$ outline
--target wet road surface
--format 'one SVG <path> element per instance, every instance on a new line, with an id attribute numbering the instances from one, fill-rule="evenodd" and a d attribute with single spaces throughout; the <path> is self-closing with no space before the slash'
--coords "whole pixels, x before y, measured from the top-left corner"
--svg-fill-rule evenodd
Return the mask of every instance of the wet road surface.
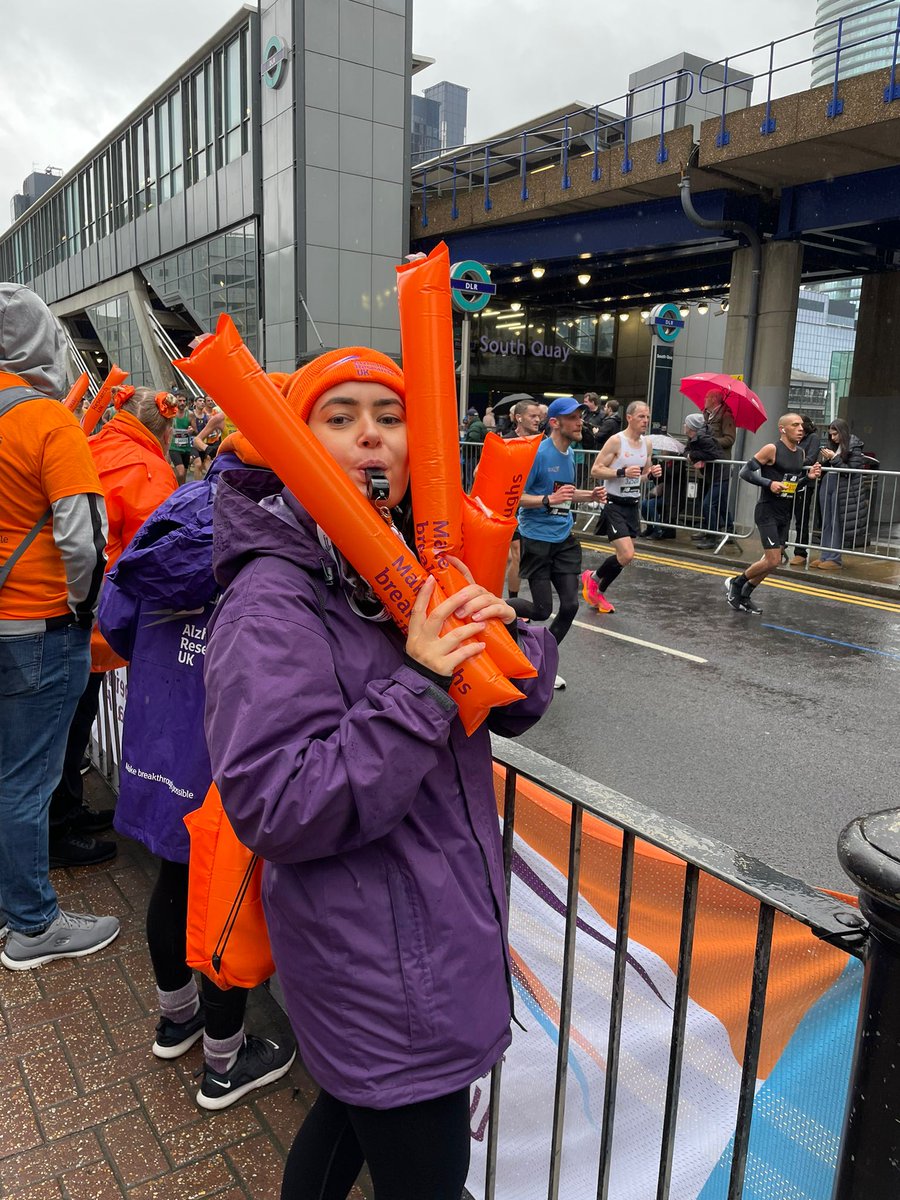
<path id="1" fill-rule="evenodd" d="M 522 741 L 535 750 L 811 884 L 847 892 L 853 889 L 837 862 L 836 843 L 841 829 L 856 815 L 898 805 L 898 692 L 900 688 L 900 603 L 866 597 L 810 595 L 802 583 L 759 587 L 753 597 L 764 608 L 761 618 L 733 612 L 724 599 L 725 570 L 704 565 L 636 559 L 609 590 L 617 612 L 601 616 L 582 603 L 576 623 L 562 644 L 560 670 L 569 685 L 555 696 L 550 712 Z M 601 556 L 585 545 L 584 566 L 595 567 Z"/>

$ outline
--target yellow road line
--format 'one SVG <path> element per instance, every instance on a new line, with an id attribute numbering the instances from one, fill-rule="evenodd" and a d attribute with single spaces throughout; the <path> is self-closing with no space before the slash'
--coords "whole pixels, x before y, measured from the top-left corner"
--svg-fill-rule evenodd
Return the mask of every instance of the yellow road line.
<path id="1" fill-rule="evenodd" d="M 804 584 L 798 581 L 777 579 L 769 577 L 761 585 L 822 599 L 831 600 L 850 605 L 869 608 L 881 611 L 900 614 L 900 604 L 876 597 L 851 595 L 844 592 Z M 736 567 L 724 568 L 667 556 L 636 552 L 635 557 L 640 560 L 671 567 L 726 578 L 736 573 Z M 598 551 L 609 553 L 608 544 L 582 538 L 582 544 Z"/>

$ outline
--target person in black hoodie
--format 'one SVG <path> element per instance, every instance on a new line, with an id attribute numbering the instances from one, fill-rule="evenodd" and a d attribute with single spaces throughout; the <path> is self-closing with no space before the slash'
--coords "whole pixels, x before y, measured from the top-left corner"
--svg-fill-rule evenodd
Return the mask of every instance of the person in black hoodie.
<path id="1" fill-rule="evenodd" d="M 848 423 L 843 418 L 835 418 L 828 427 L 828 440 L 819 453 L 824 471 L 830 469 L 820 488 L 820 505 L 822 517 L 821 556 L 809 566 L 831 571 L 842 569 L 841 548 L 865 544 L 868 519 L 868 497 L 859 474 L 849 473 L 847 469 L 857 472 L 865 465 L 864 443 L 850 432 Z"/>
<path id="2" fill-rule="evenodd" d="M 811 489 L 804 489 L 795 502 L 794 519 L 798 538 L 788 565 L 796 566 L 805 565 L 807 558 L 807 549 L 810 539 L 810 521 L 815 508 L 815 497 Z M 804 436 L 800 443 L 800 448 L 804 453 L 804 463 L 808 467 L 819 461 L 821 439 L 816 426 L 807 415 L 802 414 Z"/>

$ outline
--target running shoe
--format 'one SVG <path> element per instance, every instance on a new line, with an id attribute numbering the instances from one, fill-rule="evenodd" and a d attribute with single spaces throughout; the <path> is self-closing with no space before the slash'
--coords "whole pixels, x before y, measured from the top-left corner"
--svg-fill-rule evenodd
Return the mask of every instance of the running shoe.
<path id="1" fill-rule="evenodd" d="M 725 578 L 724 584 L 727 603 L 734 611 L 741 611 L 741 603 L 742 599 L 741 594 L 735 583 L 737 576 Z"/>
<path id="2" fill-rule="evenodd" d="M 554 690 L 563 690 L 566 686 L 566 682 L 564 678 L 560 675 L 556 675 L 554 683 Z"/>
<path id="3" fill-rule="evenodd" d="M 581 574 L 582 590 L 582 596 L 587 604 L 602 613 L 611 613 L 615 611 L 614 607 L 600 590 L 593 572 L 586 570 Z"/>
<path id="4" fill-rule="evenodd" d="M 0 960 L 10 970 L 29 970 L 61 958 L 76 958 L 88 956 L 110 944 L 119 935 L 119 921 L 113 916 L 100 917 L 92 915 L 70 913 L 60 910 L 56 917 L 42 933 L 31 936 L 10 930 Z"/>
<path id="5" fill-rule="evenodd" d="M 754 602 L 750 595 L 745 595 L 741 594 L 739 607 L 740 611 L 753 615 L 760 615 L 763 611 L 761 607 Z"/>
<path id="6" fill-rule="evenodd" d="M 200 1107 L 211 1110 L 221 1110 L 236 1102 L 249 1092 L 263 1087 L 280 1078 L 289 1070 L 296 1056 L 296 1046 L 291 1042 L 282 1046 L 272 1040 L 247 1035 L 243 1046 L 230 1070 L 218 1073 L 206 1065 L 202 1083 L 196 1095 L 196 1102 Z"/>
<path id="7" fill-rule="evenodd" d="M 205 1014 L 202 1007 L 185 1022 L 175 1022 L 162 1015 L 156 1027 L 156 1037 L 151 1049 L 156 1057 L 167 1060 L 174 1059 L 182 1055 L 203 1036 L 205 1025 Z"/>

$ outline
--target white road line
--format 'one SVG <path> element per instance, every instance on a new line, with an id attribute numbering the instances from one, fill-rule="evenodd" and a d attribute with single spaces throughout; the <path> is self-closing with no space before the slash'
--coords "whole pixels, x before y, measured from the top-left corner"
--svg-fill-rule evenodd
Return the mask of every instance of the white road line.
<path id="1" fill-rule="evenodd" d="M 574 625 L 586 630 L 651 649 L 695 663 L 706 664 L 709 660 L 692 654 L 627 635 L 580 621 L 575 619 Z"/>

